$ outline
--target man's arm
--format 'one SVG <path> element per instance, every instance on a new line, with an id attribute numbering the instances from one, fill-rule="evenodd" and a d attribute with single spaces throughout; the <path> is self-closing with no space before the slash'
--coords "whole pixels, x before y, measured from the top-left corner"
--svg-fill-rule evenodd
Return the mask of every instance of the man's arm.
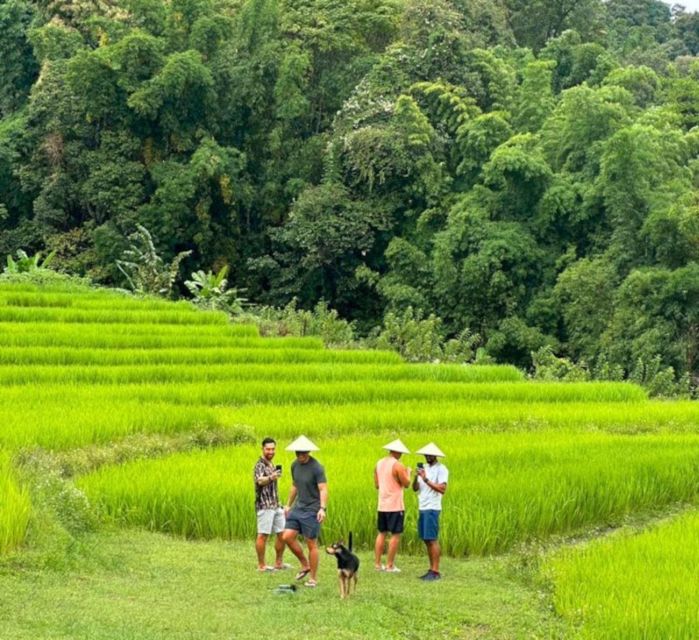
<path id="1" fill-rule="evenodd" d="M 439 493 L 442 494 L 446 493 L 447 484 L 446 482 L 442 483 L 433 482 L 425 478 L 424 481 L 426 486 Z"/>
<path id="2" fill-rule="evenodd" d="M 397 462 L 393 468 L 393 475 L 397 482 L 404 488 L 410 487 L 410 470 L 401 463 Z"/>
<path id="3" fill-rule="evenodd" d="M 328 490 L 327 483 L 318 483 L 318 487 L 320 495 L 320 509 L 318 513 L 317 518 L 319 522 L 323 522 L 326 516 L 326 511 L 328 499 Z"/>
<path id="4" fill-rule="evenodd" d="M 297 488 L 293 483 L 289 491 L 289 495 L 286 506 L 284 507 L 285 515 L 287 515 L 293 505 L 297 495 Z"/>
<path id="5" fill-rule="evenodd" d="M 446 492 L 448 479 L 448 472 L 446 468 L 441 467 L 437 474 L 437 477 L 435 482 L 428 481 L 426 477 L 425 480 L 426 484 L 435 491 L 443 495 Z"/>
<path id="6" fill-rule="evenodd" d="M 418 480 L 420 476 L 420 472 L 418 469 L 418 472 L 414 478 L 413 481 L 412 486 L 413 490 L 417 492 L 419 489 L 419 485 Z M 424 475 L 424 471 L 423 474 L 421 475 Z"/>
<path id="7" fill-rule="evenodd" d="M 374 481 L 375 487 L 378 491 L 379 488 L 379 486 L 378 475 L 376 469 L 374 469 Z"/>
<path id="8" fill-rule="evenodd" d="M 279 474 L 276 469 L 272 471 L 270 475 L 265 475 L 264 471 L 256 469 L 255 476 L 256 484 L 262 487 L 270 484 L 279 478 Z"/>

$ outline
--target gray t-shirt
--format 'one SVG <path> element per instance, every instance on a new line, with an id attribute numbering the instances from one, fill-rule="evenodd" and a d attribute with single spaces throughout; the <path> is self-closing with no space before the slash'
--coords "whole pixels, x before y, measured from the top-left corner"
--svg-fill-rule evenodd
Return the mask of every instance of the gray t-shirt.
<path id="1" fill-rule="evenodd" d="M 318 487 L 318 483 L 327 483 L 324 467 L 315 459 L 311 457 L 309 461 L 305 464 L 301 464 L 297 461 L 294 461 L 291 466 L 291 473 L 293 482 L 297 490 L 297 495 L 293 508 L 302 511 L 310 511 L 317 512 L 320 507 L 320 493 Z"/>

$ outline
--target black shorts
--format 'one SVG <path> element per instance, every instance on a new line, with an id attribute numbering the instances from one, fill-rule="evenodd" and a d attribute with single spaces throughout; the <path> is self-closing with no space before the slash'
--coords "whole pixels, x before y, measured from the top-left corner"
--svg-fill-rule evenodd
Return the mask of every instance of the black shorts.
<path id="1" fill-rule="evenodd" d="M 384 512 L 378 511 L 377 526 L 379 532 L 384 533 L 388 532 L 396 534 L 403 532 L 404 526 L 404 511 L 396 512 Z"/>

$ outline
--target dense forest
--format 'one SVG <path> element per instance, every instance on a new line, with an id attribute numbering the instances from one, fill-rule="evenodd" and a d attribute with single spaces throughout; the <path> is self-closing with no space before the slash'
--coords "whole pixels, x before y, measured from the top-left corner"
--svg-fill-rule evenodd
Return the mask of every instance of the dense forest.
<path id="1" fill-rule="evenodd" d="M 180 284 L 193 272 L 230 268 L 230 282 L 255 303 L 282 306 L 295 299 L 302 310 L 323 301 L 365 335 L 377 327 L 433 316 L 444 338 L 466 336 L 479 356 L 526 367 L 547 365 L 552 375 L 635 379 L 663 390 L 697 387 L 699 370 L 699 14 L 651 0 L 0 0 L 0 253 L 54 251 L 54 267 L 107 284 L 125 286 L 122 261 L 138 224 L 148 230 L 166 263 L 179 255 Z"/>

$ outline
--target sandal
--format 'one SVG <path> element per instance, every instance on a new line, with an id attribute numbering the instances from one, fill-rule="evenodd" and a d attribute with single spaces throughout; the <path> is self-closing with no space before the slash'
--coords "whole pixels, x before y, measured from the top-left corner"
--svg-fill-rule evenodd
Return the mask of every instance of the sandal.
<path id="1" fill-rule="evenodd" d="M 306 568 L 308 569 L 302 569 L 296 574 L 295 579 L 296 580 L 302 580 L 306 575 L 310 573 L 310 568 Z"/>
<path id="2" fill-rule="evenodd" d="M 263 573 L 273 572 L 274 571 L 274 567 L 268 565 L 263 567 L 258 567 L 257 571 Z"/>
<path id="3" fill-rule="evenodd" d="M 282 565 L 278 566 L 275 565 L 273 568 L 275 571 L 287 570 L 291 568 L 291 565 L 287 563 L 282 563 Z"/>
<path id="4" fill-rule="evenodd" d="M 305 584 L 305 587 L 314 588 L 317 586 L 317 581 L 313 579 L 309 579 Z"/>

